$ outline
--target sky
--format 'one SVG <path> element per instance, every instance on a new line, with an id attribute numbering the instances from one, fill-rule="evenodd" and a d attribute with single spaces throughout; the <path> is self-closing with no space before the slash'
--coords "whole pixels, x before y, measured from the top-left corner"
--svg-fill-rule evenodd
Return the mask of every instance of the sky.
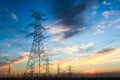
<path id="1" fill-rule="evenodd" d="M 40 11 L 45 14 L 44 18 L 48 18 L 48 20 L 42 23 L 43 28 L 48 28 L 48 29 L 45 36 L 49 36 L 49 37 L 44 44 L 45 49 L 45 53 L 47 53 L 50 60 L 51 66 L 51 73 L 56 73 L 57 65 L 60 64 L 61 70 L 61 72 L 67 72 L 69 64 L 70 65 L 72 66 L 72 71 L 78 73 L 92 74 L 95 73 L 120 73 L 120 14 L 120 0 L 0 0 L 0 72 L 5 74 L 8 70 L 9 64 L 11 65 L 12 69 L 12 71 L 20 73 L 18 72 L 24 72 L 29 53 L 31 48 L 33 36 L 28 36 L 32 31 L 33 33 L 33 27 L 26 27 L 29 23 L 33 21 L 30 17 L 32 13 L 29 9 L 32 9 Z"/>

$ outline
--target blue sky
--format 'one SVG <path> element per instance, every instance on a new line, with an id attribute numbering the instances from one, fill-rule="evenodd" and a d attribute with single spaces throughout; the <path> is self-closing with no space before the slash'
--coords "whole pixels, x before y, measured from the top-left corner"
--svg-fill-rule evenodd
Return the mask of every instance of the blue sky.
<path id="1" fill-rule="evenodd" d="M 77 71 L 85 73 L 92 71 L 93 72 L 104 72 L 103 70 L 107 68 L 108 67 L 112 67 L 112 70 L 110 69 L 105 72 L 114 72 L 119 71 L 120 73 L 120 69 L 117 68 L 120 67 L 120 66 L 118 58 L 120 58 L 120 14 L 120 0 L 73 0 L 20 0 L 0 0 L 0 54 L 0 63 L 1 69 L 3 68 L 7 68 L 8 63 L 11 63 L 16 70 L 17 70 L 21 67 L 15 66 L 21 64 L 23 65 L 22 69 L 24 69 L 26 64 L 25 63 L 27 60 L 29 52 L 31 47 L 32 41 L 32 36 L 30 36 L 26 38 L 26 34 L 27 35 L 33 31 L 33 28 L 29 27 L 25 28 L 32 20 L 28 20 L 29 16 L 33 13 L 28 9 L 33 9 L 38 10 L 46 14 L 45 18 L 49 18 L 48 20 L 43 23 L 43 27 L 48 28 L 50 28 L 46 31 L 47 35 L 47 36 L 51 36 L 46 40 L 45 45 L 45 47 L 46 53 L 50 54 L 49 58 L 50 58 L 54 69 L 56 66 L 56 62 L 57 64 L 61 63 L 63 70 L 64 70 L 66 66 L 71 65 L 75 66 L 75 71 Z M 75 64 L 73 64 L 79 62 L 78 63 L 82 62 L 85 69 L 79 69 L 77 68 L 81 65 Z M 94 60 L 96 63 L 101 61 L 103 60 L 104 61 L 105 60 L 104 64 L 100 65 L 100 64 L 93 64 Z M 85 66 L 88 62 L 91 66 L 92 67 Z M 111 62 L 109 60 L 110 58 Z M 67 62 L 68 60 L 69 64 Z M 96 68 L 93 67 L 96 66 Z M 88 60 L 91 59 L 93 60 Z"/>

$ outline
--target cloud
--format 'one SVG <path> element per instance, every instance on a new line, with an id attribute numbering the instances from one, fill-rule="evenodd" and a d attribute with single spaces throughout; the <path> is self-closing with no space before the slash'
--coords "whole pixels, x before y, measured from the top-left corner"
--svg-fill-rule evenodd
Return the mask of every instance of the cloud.
<path id="1" fill-rule="evenodd" d="M 103 17 L 107 18 L 112 17 L 114 17 L 112 16 L 120 13 L 118 10 L 112 10 L 110 11 L 105 11 L 102 13 Z"/>
<path id="2" fill-rule="evenodd" d="M 10 39 L 5 39 L 3 42 L 2 40 L 0 44 L 1 46 L 10 47 L 18 42 L 20 42 L 21 39 L 19 38 L 14 38 Z"/>
<path id="3" fill-rule="evenodd" d="M 94 46 L 95 44 L 95 42 L 91 42 L 87 44 L 84 44 L 80 45 L 80 49 L 83 50 L 85 50 Z"/>
<path id="4" fill-rule="evenodd" d="M 19 57 L 15 58 L 11 60 L 8 60 L 8 56 L 2 56 L 2 57 L 0 57 L 0 59 L 2 59 L 0 60 L 1 61 L 0 68 L 7 68 L 10 65 L 13 66 L 21 63 L 27 61 L 30 53 L 29 52 L 23 52 L 19 54 Z M 41 58 L 45 58 L 50 56 L 53 55 L 53 53 L 50 54 L 41 55 Z M 34 58 L 36 58 L 36 61 L 38 59 L 38 56 Z M 9 55 L 9 58 L 11 55 Z M 1 60 L 2 60 L 2 61 Z"/>
<path id="5" fill-rule="evenodd" d="M 116 19 L 111 21 L 108 26 L 111 26 L 120 22 L 120 18 L 118 18 Z"/>
<path id="6" fill-rule="evenodd" d="M 98 35 L 99 34 L 104 33 L 104 30 L 100 29 L 97 29 L 94 33 L 94 35 Z"/>
<path id="7" fill-rule="evenodd" d="M 62 52 L 64 53 L 71 54 L 77 53 L 75 52 L 79 51 L 79 45 L 73 45 L 75 46 L 67 47 L 62 48 Z"/>
<path id="8" fill-rule="evenodd" d="M 17 17 L 13 12 L 9 11 L 10 10 L 5 7 L 1 6 L 0 7 L 0 27 L 2 30 L 0 32 L 0 36 L 5 38 L 0 38 L 3 39 L 7 38 L 7 39 L 12 37 L 10 36 L 12 36 L 20 32 L 22 33 L 23 31 L 22 32 L 20 25 L 21 27 L 21 22 L 19 21 L 15 21 L 19 19 Z M 9 46 L 9 45 L 8 44 L 8 46 Z"/>
<path id="9" fill-rule="evenodd" d="M 94 53 L 88 54 L 90 55 L 86 54 L 80 55 L 82 57 L 78 57 L 77 61 L 76 59 L 75 61 L 76 57 L 69 57 L 63 58 L 59 60 L 53 60 L 50 62 L 52 65 L 52 67 L 55 73 L 55 71 L 58 63 L 59 64 L 60 64 L 62 70 L 65 70 L 68 65 L 72 65 L 74 68 L 74 70 L 78 72 L 78 71 L 83 72 L 85 71 L 83 70 L 88 70 L 88 71 L 93 69 L 97 72 L 101 72 L 100 73 L 104 72 L 105 68 L 107 72 L 108 70 L 108 72 L 112 70 L 112 71 L 119 70 L 119 66 L 113 65 L 115 63 L 119 62 L 120 55 L 119 51 L 120 53 L 120 48 L 107 48 L 109 49 L 104 49 L 96 52 Z M 18 64 L 22 62 L 23 62 L 28 59 L 27 55 L 25 58 L 24 56 L 29 54 L 27 53 L 23 53 L 23 57 L 19 57 L 18 59 L 14 60 L 13 61 L 11 64 L 12 65 Z M 3 65 L 5 66 L 1 66 L 0 68 L 8 68 L 9 65 Z M 86 59 L 81 59 L 83 57 Z M 111 69 L 107 69 L 109 68 L 111 67 Z M 81 68 L 78 67 L 82 66 L 81 67 Z"/>
<path id="10" fill-rule="evenodd" d="M 0 55 L 0 65 L 3 65 L 9 62 L 9 54 L 4 54 L 6 53 Z"/>
<path id="11" fill-rule="evenodd" d="M 94 32 L 93 34 L 96 35 L 104 33 L 105 28 L 109 27 L 107 25 L 106 27 L 106 22 L 105 21 L 101 21 L 101 22 L 93 27 L 91 28 L 95 31 Z"/>
<path id="12" fill-rule="evenodd" d="M 52 13 L 55 18 L 58 22 L 58 24 L 62 24 L 64 27 L 65 28 L 69 28 L 69 30 L 63 32 L 62 34 L 62 38 L 61 38 L 61 34 L 60 37 L 60 39 L 63 39 L 65 39 L 75 35 L 76 34 L 81 33 L 85 30 L 81 30 L 81 27 L 82 29 L 85 25 L 85 19 L 84 12 L 90 8 L 92 7 L 90 6 L 94 3 L 90 3 L 95 1 L 91 0 L 89 0 L 81 2 L 75 5 L 73 0 L 60 0 L 62 1 L 56 0 L 54 4 L 53 5 L 52 9 Z"/>
<path id="13" fill-rule="evenodd" d="M 56 64 L 63 63 L 73 60 L 72 58 L 63 58 L 58 60 L 54 60 L 50 63 Z"/>
<path id="14" fill-rule="evenodd" d="M 58 35 L 51 39 L 53 40 L 51 41 L 58 42 L 64 39 L 64 35 L 62 34 L 63 35 Z"/>
<path id="15" fill-rule="evenodd" d="M 116 24 L 117 26 L 120 20 L 120 18 L 118 17 L 120 13 L 120 11 L 116 10 L 112 10 L 110 11 L 106 11 L 101 14 L 107 19 L 102 19 L 101 22 L 100 22 L 92 27 L 91 29 L 95 30 L 94 31 L 94 33 L 92 34 L 96 35 L 101 34 L 105 32 L 105 29 L 114 27 L 114 29 Z M 108 21 L 108 19 L 109 19 L 109 20 Z"/>
<path id="16" fill-rule="evenodd" d="M 92 14 L 92 15 L 96 15 L 97 13 L 97 11 L 93 11 Z"/>
<path id="17" fill-rule="evenodd" d="M 104 49 L 102 50 L 97 52 L 96 54 L 101 54 L 108 53 L 116 49 L 114 48 L 107 48 L 109 49 Z"/>
<path id="18" fill-rule="evenodd" d="M 27 60 L 28 60 L 28 56 L 22 56 L 16 59 L 11 61 L 10 65 L 15 65 L 23 62 Z"/>
<path id="19" fill-rule="evenodd" d="M 53 49 L 54 52 L 58 53 L 62 52 L 60 53 L 71 54 L 79 53 L 80 49 L 81 50 L 83 51 L 88 49 L 94 46 L 95 44 L 95 42 L 91 42 L 87 44 L 74 45 L 67 47 L 69 46 L 65 47 L 67 46 L 63 47 L 57 47 Z"/>
<path id="20" fill-rule="evenodd" d="M 103 5 L 111 5 L 111 3 L 105 0 L 101 3 L 103 3 Z"/>
<path id="21" fill-rule="evenodd" d="M 52 40 L 53 41 L 58 42 L 63 40 L 64 39 L 65 39 L 66 34 L 73 34 L 71 33 L 67 33 L 69 32 L 66 33 L 66 31 L 65 32 L 66 28 L 63 33 L 62 32 L 57 34 Z M 84 27 L 80 29 L 78 30 L 82 32 L 85 30 L 85 27 Z M 67 29 L 67 30 L 68 30 L 69 29 Z"/>
<path id="22" fill-rule="evenodd" d="M 91 59 L 91 61 L 98 58 L 105 58 L 102 56 L 108 56 L 112 54 L 117 53 L 117 50 L 119 50 L 119 48 L 105 48 L 107 49 L 103 49 L 99 51 L 92 53 L 87 54 L 83 53 L 80 54 L 79 57 L 80 60 L 86 60 Z"/>
<path id="23" fill-rule="evenodd" d="M 0 15 L 0 20 L 3 20 L 0 22 L 7 23 L 13 23 L 11 21 L 15 22 L 13 20 L 17 21 L 18 19 L 16 15 L 8 9 L 6 7 L 0 6 L 0 11 L 1 15 L 0 13 L 1 17 Z"/>
<path id="24" fill-rule="evenodd" d="M 120 29 L 120 26 L 115 26 L 116 29 Z"/>
<path id="25" fill-rule="evenodd" d="M 120 20 L 120 18 L 116 19 L 115 22 L 114 20 L 112 24 L 118 23 Z"/>
<path id="26" fill-rule="evenodd" d="M 28 56 L 24 55 L 26 56 L 22 56 L 22 55 L 18 57 L 11 60 L 6 60 L 8 61 L 5 63 L 5 61 L 3 65 L 2 63 L 0 66 L 0 68 L 6 68 L 10 65 L 13 66 L 17 64 L 21 63 L 27 60 L 28 58 Z M 8 57 L 6 58 L 8 59 Z M 9 57 L 10 57 L 10 56 L 9 55 Z"/>
<path id="27" fill-rule="evenodd" d="M 119 65 L 119 64 L 117 66 L 113 64 L 115 64 L 119 63 L 119 62 L 120 60 L 119 61 L 120 56 L 118 55 L 120 55 L 119 50 L 120 52 L 120 48 L 115 48 L 117 49 L 108 49 L 104 50 L 103 48 L 103 51 L 99 51 L 94 54 L 91 54 L 91 57 L 87 59 L 86 59 L 85 63 L 88 63 L 92 65 L 90 66 L 96 66 L 97 67 L 99 65 L 98 69 L 102 71 L 101 72 L 106 68 L 107 70 L 107 67 L 111 67 L 113 71 L 114 70 L 116 69 L 114 68 L 118 69 Z M 109 71 L 111 71 L 110 69 Z"/>
<path id="28" fill-rule="evenodd" d="M 56 73 L 56 71 L 58 64 L 59 64 L 61 71 L 61 72 L 66 71 L 66 69 L 70 64 L 71 66 L 71 62 L 75 59 L 67 57 L 66 58 L 62 58 L 58 60 L 53 60 L 50 62 L 52 65 L 51 73 Z"/>
<path id="29" fill-rule="evenodd" d="M 81 66 L 86 67 L 80 70 L 86 70 L 95 69 L 96 73 L 97 72 L 103 73 L 106 68 L 106 72 L 110 72 L 120 70 L 120 68 L 119 70 L 120 65 L 118 64 L 120 60 L 119 61 L 120 55 L 119 51 L 120 53 L 120 48 L 113 48 L 115 49 L 111 48 L 109 49 L 104 49 L 95 53 L 88 54 L 90 55 L 88 56 L 87 57 L 88 53 L 87 55 L 86 53 L 86 59 L 80 60 L 82 61 L 77 63 L 79 64 L 80 62 L 80 65 L 75 64 L 77 65 L 75 66 L 80 66 L 83 67 Z M 89 67 L 86 66 L 89 65 Z M 117 64 L 119 65 L 114 65 Z"/>
<path id="30" fill-rule="evenodd" d="M 106 49 L 105 49 L 98 51 L 94 53 L 86 54 L 81 54 L 76 57 L 67 57 L 63 59 L 58 60 L 54 60 L 51 62 L 53 66 L 51 67 L 54 69 L 56 69 L 57 65 L 60 64 L 62 70 L 65 70 L 68 65 L 72 65 L 73 69 L 74 67 L 74 72 L 86 72 L 86 71 L 88 72 L 92 70 L 94 70 L 94 72 L 100 73 L 104 73 L 105 71 L 103 70 L 106 70 L 106 72 L 115 72 L 120 70 L 119 67 L 120 67 L 119 63 L 120 61 L 119 57 L 120 59 L 120 55 L 119 51 L 120 53 L 120 48 L 108 48 Z M 84 60 L 83 58 L 84 56 Z"/>
<path id="31" fill-rule="evenodd" d="M 61 26 L 57 27 L 58 26 L 53 27 L 50 26 L 46 28 L 50 28 L 47 30 L 49 33 L 56 34 L 61 33 L 69 30 L 69 28 L 67 27 L 62 27 L 64 26 L 60 27 Z"/>
<path id="32" fill-rule="evenodd" d="M 14 20 L 18 21 L 18 19 L 16 15 L 12 12 L 11 15 Z"/>
<path id="33" fill-rule="evenodd" d="M 9 39 L 17 37 L 23 37 L 19 35 L 23 34 L 22 27 L 19 26 L 21 26 L 21 22 L 19 21 L 15 21 L 18 20 L 17 16 L 12 12 L 10 11 L 6 8 L 2 6 L 0 6 L 0 30 L 1 28 L 0 34 L 1 38 L 0 45 L 2 41 L 3 42 L 4 42 L 4 40 L 8 39 L 8 41 L 10 40 Z M 11 41 L 10 43 L 6 42 L 6 43 L 2 43 L 4 48 L 6 46 L 9 47 L 10 47 L 12 42 L 14 41 Z"/>
<path id="34" fill-rule="evenodd" d="M 108 11 L 106 11 L 101 14 L 106 18 L 108 18 L 110 14 L 110 12 Z"/>
<path id="35" fill-rule="evenodd" d="M 92 55 L 90 54 L 80 53 L 78 56 L 79 59 L 77 60 L 82 60 L 90 58 Z"/>
<path id="36" fill-rule="evenodd" d="M 99 8 L 99 6 L 95 5 L 93 5 L 92 9 L 95 10 Z"/>
<path id="37" fill-rule="evenodd" d="M 105 19 L 100 22 L 96 25 L 95 25 L 90 29 L 93 29 L 94 30 L 93 35 L 96 35 L 104 33 L 106 29 L 110 28 L 114 28 L 113 27 L 117 29 L 118 29 L 120 27 L 116 26 L 116 24 L 117 26 L 120 21 L 120 18 L 118 16 L 120 13 L 120 11 L 116 10 L 111 10 L 113 11 L 108 11 L 109 15 L 105 17 L 107 18 L 107 20 Z M 108 19 L 109 17 L 109 21 Z M 112 16 L 111 17 L 111 15 L 112 15 Z M 114 17 L 113 18 L 113 16 L 114 16 Z M 118 28 L 117 28 L 117 27 L 118 27 Z"/>

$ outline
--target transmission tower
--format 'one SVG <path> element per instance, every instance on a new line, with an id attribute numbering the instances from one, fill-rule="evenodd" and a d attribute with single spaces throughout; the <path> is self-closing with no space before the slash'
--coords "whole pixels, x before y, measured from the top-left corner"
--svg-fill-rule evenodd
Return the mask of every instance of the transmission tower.
<path id="1" fill-rule="evenodd" d="M 57 70 L 57 75 L 59 78 L 60 74 L 60 65 L 58 63 Z"/>
<path id="2" fill-rule="evenodd" d="M 50 65 L 49 60 L 50 59 L 46 58 L 46 76 L 50 76 L 50 69 L 49 71 L 50 67 L 49 68 Z"/>
<path id="3" fill-rule="evenodd" d="M 71 66 L 69 66 L 69 74 L 71 74 Z"/>
<path id="4" fill-rule="evenodd" d="M 68 66 L 69 69 L 67 70 L 69 71 L 68 74 L 69 77 L 72 77 L 72 73 L 71 66 Z"/>
<path id="5" fill-rule="evenodd" d="M 8 77 L 11 77 L 11 67 L 9 63 L 8 73 Z"/>
<path id="6" fill-rule="evenodd" d="M 29 77 L 34 78 L 36 75 L 37 73 L 39 77 L 41 76 L 44 70 L 45 64 L 45 54 L 46 56 L 44 48 L 44 42 L 46 37 L 44 36 L 45 30 L 43 26 L 42 27 L 42 22 L 46 20 L 46 19 L 43 18 L 44 14 L 38 11 L 37 11 L 30 9 L 33 13 L 30 17 L 34 19 L 34 21 L 27 26 L 32 26 L 34 28 L 34 32 L 29 34 L 32 35 L 33 35 L 33 40 L 32 45 L 29 56 L 26 67 L 24 74 L 24 77 Z"/>

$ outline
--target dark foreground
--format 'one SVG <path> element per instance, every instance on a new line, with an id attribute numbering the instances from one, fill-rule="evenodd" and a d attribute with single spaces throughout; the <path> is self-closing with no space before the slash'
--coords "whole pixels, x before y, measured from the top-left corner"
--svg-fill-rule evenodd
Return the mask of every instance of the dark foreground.
<path id="1" fill-rule="evenodd" d="M 111 78 L 107 78 L 103 77 L 99 78 L 70 78 L 66 77 L 62 78 L 57 78 L 53 77 L 55 78 L 32 78 L 34 79 L 28 78 L 0 78 L 0 80 L 120 80 L 120 78 L 113 77 Z"/>

